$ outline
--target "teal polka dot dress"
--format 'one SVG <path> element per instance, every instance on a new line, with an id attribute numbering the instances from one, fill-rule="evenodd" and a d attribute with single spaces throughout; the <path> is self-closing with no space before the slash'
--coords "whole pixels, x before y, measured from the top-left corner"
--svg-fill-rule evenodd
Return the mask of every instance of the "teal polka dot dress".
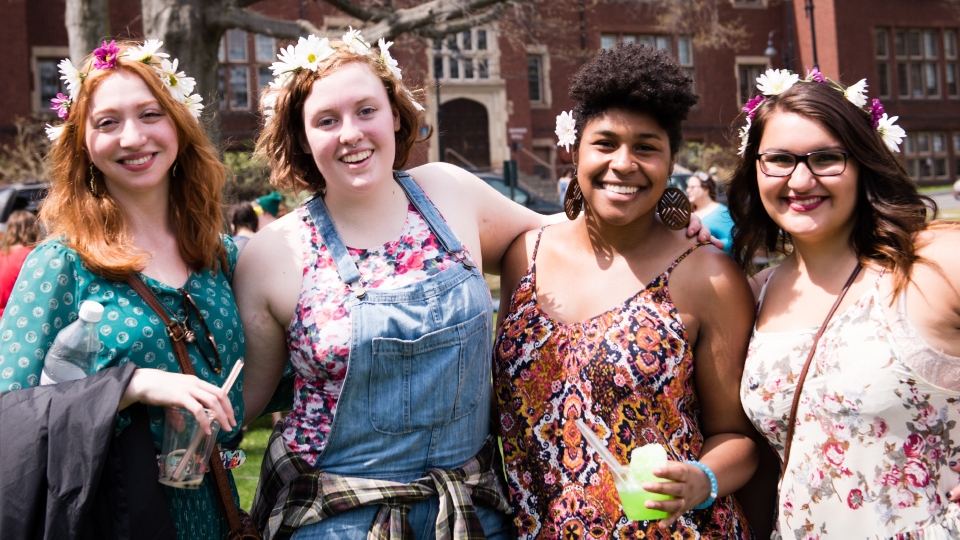
<path id="1" fill-rule="evenodd" d="M 0 324 L 0 394 L 38 385 L 45 355 L 58 332 L 77 318 L 80 302 L 88 300 L 97 301 L 105 307 L 98 329 L 102 346 L 96 362 L 97 370 L 133 362 L 141 367 L 176 372 L 180 371 L 170 340 L 159 317 L 126 283 L 107 280 L 93 273 L 83 264 L 75 251 L 63 245 L 58 238 L 39 245 L 25 261 Z M 199 378 L 218 386 L 222 385 L 234 363 L 245 355 L 244 336 L 229 279 L 236 262 L 237 252 L 232 240 L 224 236 L 230 267 L 216 272 L 207 270 L 189 275 L 189 291 L 207 324 L 205 329 L 192 306 L 186 310 L 183 296 L 176 288 L 140 275 L 170 315 L 182 321 L 187 314 L 187 323 L 197 336 L 195 342 L 187 344 L 190 360 Z M 199 490 L 165 488 L 179 539 L 213 539 L 225 537 L 229 530 L 221 514 L 214 481 L 209 474 Z M 148 407 L 155 447 L 159 450 L 163 435 L 164 417 L 162 407 Z M 236 419 L 243 419 L 242 373 L 229 393 Z M 221 372 L 215 373 L 216 356 L 205 339 L 207 328 L 214 337 L 222 364 Z M 220 432 L 218 439 L 224 441 L 236 435 L 238 427 L 231 432 Z M 118 415 L 118 430 L 125 426 L 125 414 Z M 229 470 L 235 502 L 238 498 Z"/>

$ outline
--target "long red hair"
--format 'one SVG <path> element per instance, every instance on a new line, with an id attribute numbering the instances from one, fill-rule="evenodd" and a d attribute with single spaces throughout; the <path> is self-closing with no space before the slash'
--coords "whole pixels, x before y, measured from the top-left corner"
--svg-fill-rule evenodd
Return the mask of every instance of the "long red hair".
<path id="1" fill-rule="evenodd" d="M 153 255 L 133 245 L 127 230 L 125 212 L 106 191 L 100 172 L 93 173 L 98 196 L 91 193 L 90 182 L 92 168 L 85 149 L 85 142 L 90 97 L 106 77 L 121 69 L 141 78 L 173 122 L 178 140 L 177 170 L 170 183 L 170 218 L 176 231 L 179 251 L 185 263 L 193 269 L 215 269 L 227 264 L 227 254 L 220 237 L 224 229 L 222 194 L 227 172 L 201 126 L 186 107 L 171 96 L 154 68 L 141 62 L 120 58 L 114 69 L 92 69 L 93 56 L 89 55 L 79 66 L 81 73 L 87 73 L 61 134 L 52 149 L 52 186 L 40 210 L 40 218 L 53 238 L 61 238 L 67 246 L 77 251 L 84 264 L 93 272 L 109 279 L 122 280 L 126 274 L 142 271 Z M 124 50 L 134 44 L 124 43 L 119 46 Z"/>

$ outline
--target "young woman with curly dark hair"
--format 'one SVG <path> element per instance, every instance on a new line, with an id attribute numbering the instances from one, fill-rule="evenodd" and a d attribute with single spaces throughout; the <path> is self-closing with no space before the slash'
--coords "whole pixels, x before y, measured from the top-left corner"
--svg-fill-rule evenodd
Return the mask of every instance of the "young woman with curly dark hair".
<path id="1" fill-rule="evenodd" d="M 633 44 L 602 52 L 578 71 L 571 84 L 576 132 L 572 145 L 576 173 L 566 200 L 571 220 L 522 235 L 508 250 L 503 266 L 503 291 L 516 291 L 501 297 L 501 321 L 494 348 L 495 386 L 508 482 L 521 538 L 566 538 L 576 534 L 598 538 L 720 537 L 749 538 L 750 531 L 739 505 L 729 495 L 748 481 L 757 463 L 751 427 L 740 406 L 737 388 L 754 313 L 748 283 L 733 261 L 713 246 L 696 242 L 666 225 L 668 213 L 658 214 L 658 202 L 662 201 L 682 137 L 681 123 L 697 100 L 690 80 L 668 53 Z M 647 444 L 663 445 L 671 461 L 652 472 L 664 481 L 644 483 L 643 490 L 675 496 L 673 500 L 647 501 L 645 507 L 662 511 L 662 520 L 632 521 L 622 509 L 612 474 L 574 425 L 581 419 L 624 465 L 634 449 Z"/>
<path id="2" fill-rule="evenodd" d="M 892 153 L 892 129 L 877 100 L 865 111 L 847 97 L 855 91 L 811 78 L 767 98 L 754 109 L 752 124 L 744 133 L 743 160 L 730 183 L 729 200 L 734 223 L 734 256 L 749 270 L 758 249 L 786 256 L 778 266 L 761 271 L 752 279 L 760 307 L 740 390 L 746 414 L 784 460 L 777 526 L 782 537 L 804 537 L 814 531 L 820 538 L 957 538 L 960 533 L 957 506 L 949 504 L 945 496 L 956 484 L 956 475 L 948 469 L 958 453 L 948 431 L 960 413 L 960 274 L 954 270 L 960 266 L 960 231 L 954 222 L 929 223 L 937 207 L 920 193 Z"/>

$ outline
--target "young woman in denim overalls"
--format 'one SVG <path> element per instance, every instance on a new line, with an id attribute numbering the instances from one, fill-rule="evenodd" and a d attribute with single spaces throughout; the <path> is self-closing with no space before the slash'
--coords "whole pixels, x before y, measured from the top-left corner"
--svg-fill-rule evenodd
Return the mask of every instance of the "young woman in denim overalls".
<path id="1" fill-rule="evenodd" d="M 367 538 L 368 531 L 378 538 L 508 538 L 513 536 L 496 442 L 490 435 L 492 303 L 480 269 L 496 273 L 508 244 L 523 231 L 542 226 L 544 218 L 508 200 L 469 172 L 447 164 L 431 164 L 400 173 L 420 132 L 420 107 L 399 81 L 399 70 L 383 42 L 372 48 L 354 31 L 331 43 L 312 36 L 283 52 L 274 67 L 277 79 L 264 98 L 266 123 L 257 150 L 271 161 L 273 182 L 277 187 L 318 192 L 301 208 L 259 232 L 246 247 L 237 272 L 237 295 L 249 349 L 244 397 L 249 421 L 258 415 L 274 391 L 288 359 L 297 371 L 293 411 L 274 429 L 252 513 L 265 538 Z"/>

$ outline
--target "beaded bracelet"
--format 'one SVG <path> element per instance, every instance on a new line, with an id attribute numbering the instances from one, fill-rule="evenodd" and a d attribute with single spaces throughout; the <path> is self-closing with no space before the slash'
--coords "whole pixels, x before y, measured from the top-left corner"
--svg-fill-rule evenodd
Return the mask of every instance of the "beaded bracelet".
<path id="1" fill-rule="evenodd" d="M 684 463 L 692 465 L 702 470 L 707 476 L 711 484 L 709 497 L 701 503 L 693 507 L 693 509 L 698 510 L 705 509 L 711 506 L 715 501 L 718 496 L 718 486 L 716 478 L 712 470 L 704 464 L 695 460 L 688 460 Z"/>

